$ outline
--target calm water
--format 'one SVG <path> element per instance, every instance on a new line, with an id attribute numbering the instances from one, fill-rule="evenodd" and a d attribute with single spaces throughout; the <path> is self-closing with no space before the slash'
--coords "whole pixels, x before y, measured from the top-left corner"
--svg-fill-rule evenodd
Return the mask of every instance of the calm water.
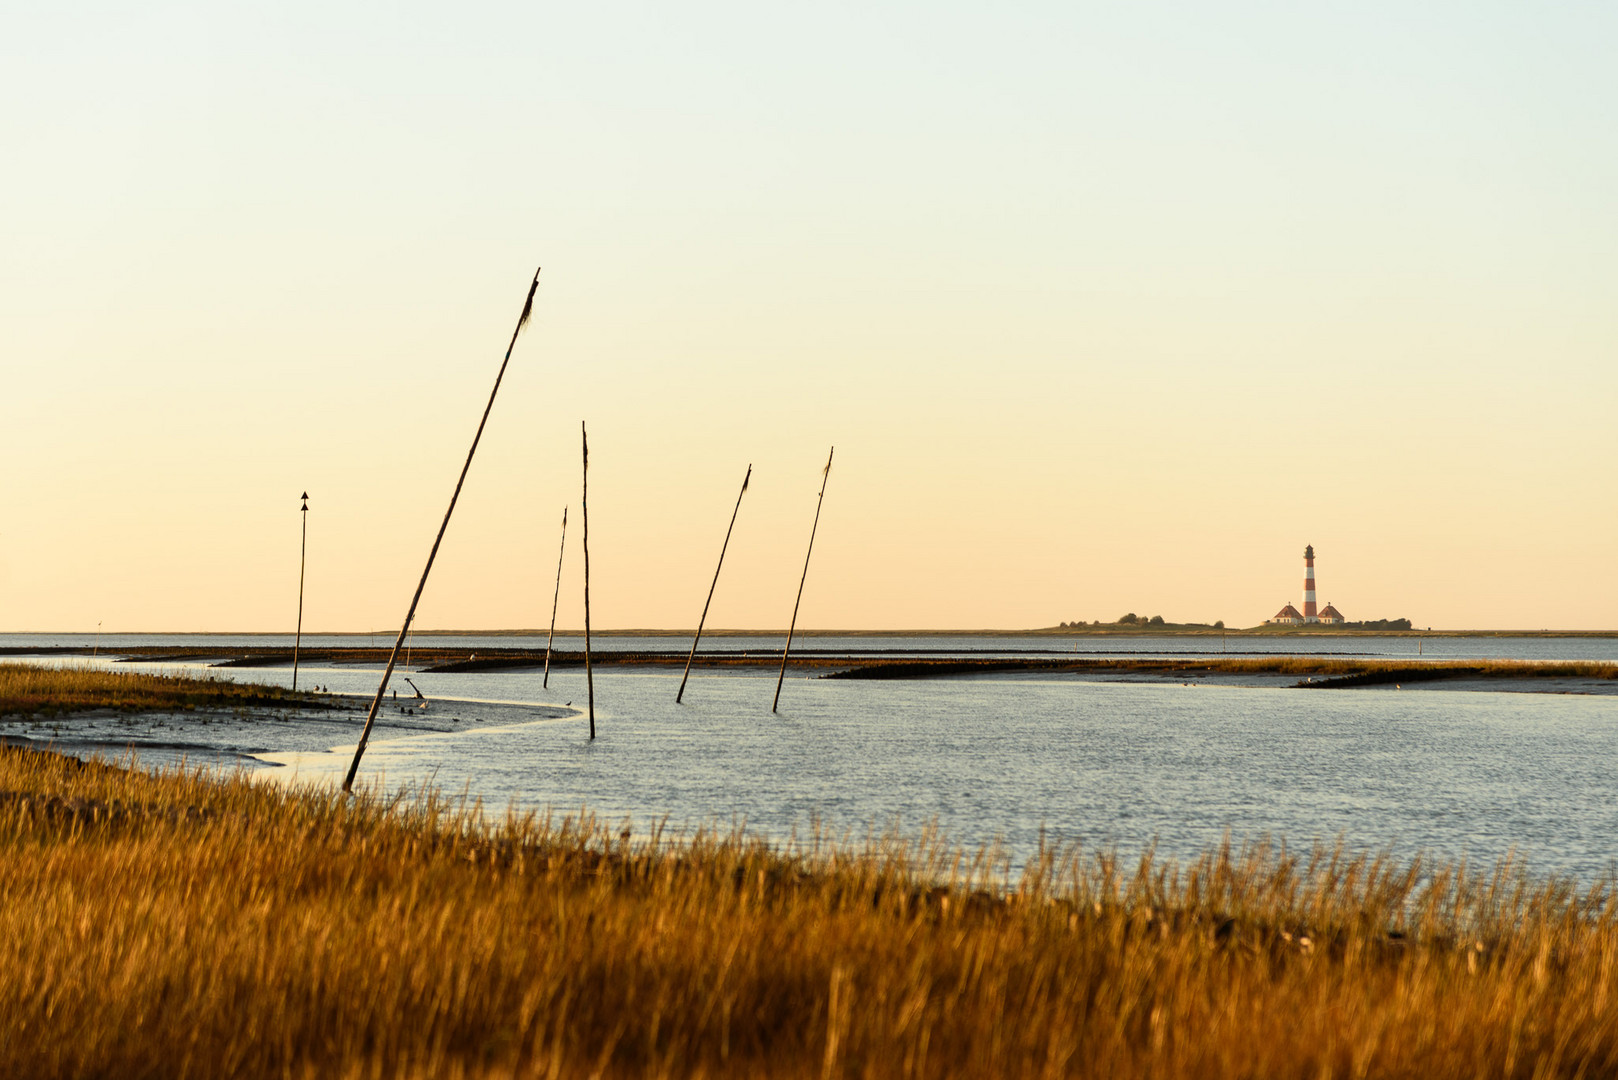
<path id="1" fill-rule="evenodd" d="M 1154 840 L 1164 852 L 1190 858 L 1229 831 L 1237 838 L 1283 837 L 1295 845 L 1344 834 L 1352 845 L 1491 860 L 1516 846 L 1536 869 L 1593 877 L 1609 869 L 1618 851 L 1618 697 L 1381 688 L 1339 691 L 1096 682 L 1046 675 L 907 681 L 788 679 L 779 716 L 768 712 L 775 679 L 761 672 L 695 675 L 683 706 L 673 702 L 679 672 L 608 670 L 596 674 L 599 738 L 590 744 L 583 717 L 372 742 L 361 773 L 394 785 L 432 780 L 450 791 L 466 787 L 492 805 L 579 807 L 643 823 L 666 814 L 676 826 L 738 819 L 776 838 L 817 818 L 858 832 L 896 822 L 911 834 L 935 819 L 953 840 L 972 846 L 1002 838 L 1019 860 L 1034 850 L 1040 834 L 1133 852 Z M 549 692 L 529 673 L 413 675 L 441 710 L 454 698 L 583 706 L 583 674 L 553 673 Z M 1612 642 L 1600 639 L 1516 639 L 1532 647 L 1502 654 L 1612 657 Z M 306 668 L 301 680 L 352 693 L 374 693 L 378 668 Z M 349 754 L 296 754 L 288 771 L 309 779 L 340 777 Z M 1514 639 L 1432 639 L 1462 655 L 1487 655 Z M 289 669 L 230 669 L 233 678 L 286 683 Z M 1344 639 L 1341 643 L 1393 652 L 1408 640 Z"/>

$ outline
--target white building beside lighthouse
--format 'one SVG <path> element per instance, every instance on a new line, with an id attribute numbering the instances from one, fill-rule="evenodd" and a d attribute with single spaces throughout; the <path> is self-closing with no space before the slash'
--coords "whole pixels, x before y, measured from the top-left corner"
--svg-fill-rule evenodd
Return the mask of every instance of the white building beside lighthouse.
<path id="1" fill-rule="evenodd" d="M 1301 624 L 1305 621 L 1303 615 L 1289 602 L 1273 617 L 1265 622 L 1277 624 Z"/>

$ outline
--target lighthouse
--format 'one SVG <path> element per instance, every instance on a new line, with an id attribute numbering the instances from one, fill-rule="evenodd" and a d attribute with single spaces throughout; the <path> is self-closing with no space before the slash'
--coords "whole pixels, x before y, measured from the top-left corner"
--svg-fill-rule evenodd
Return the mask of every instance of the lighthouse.
<path id="1" fill-rule="evenodd" d="M 1305 571 L 1303 601 L 1303 621 L 1307 623 L 1315 623 L 1320 621 L 1318 616 L 1314 564 L 1314 553 L 1312 545 L 1307 545 L 1304 555 L 1305 565 Z"/>
<path id="2" fill-rule="evenodd" d="M 1330 602 L 1322 609 L 1317 608 L 1317 598 L 1314 565 L 1314 550 L 1312 545 L 1307 545 L 1304 553 L 1305 571 L 1302 611 L 1289 602 L 1273 617 L 1265 623 L 1286 625 L 1313 624 L 1340 625 L 1346 622 L 1345 618 Z"/>

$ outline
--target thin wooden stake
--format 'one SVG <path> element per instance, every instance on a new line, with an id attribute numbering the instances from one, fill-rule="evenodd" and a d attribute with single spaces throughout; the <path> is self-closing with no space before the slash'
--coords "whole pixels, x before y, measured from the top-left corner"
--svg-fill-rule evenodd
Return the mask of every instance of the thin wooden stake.
<path id="1" fill-rule="evenodd" d="M 561 543 L 559 548 L 558 565 L 555 590 L 553 597 L 553 611 L 547 644 L 544 673 L 542 688 L 548 688 L 548 678 L 558 605 L 563 555 L 565 551 L 565 539 L 568 509 L 564 508 L 561 531 Z"/>
<path id="2" fill-rule="evenodd" d="M 723 561 L 743 496 L 747 490 L 751 472 L 751 465 L 749 464 L 723 544 L 715 574 L 699 622 L 676 699 L 677 704 L 681 702 L 692 664 L 695 656 L 707 613 L 716 587 Z"/>
<path id="3" fill-rule="evenodd" d="M 301 624 L 303 608 L 306 558 L 308 495 L 306 491 L 301 497 L 302 501 L 301 511 L 302 517 L 302 537 L 300 553 L 300 577 L 298 611 L 294 653 L 294 667 L 292 675 L 292 691 L 296 692 L 298 679 L 299 657 L 301 642 Z"/>
<path id="4" fill-rule="evenodd" d="M 816 532 L 818 527 L 818 521 L 835 449 L 834 445 L 828 456 L 828 460 L 823 472 L 823 481 L 820 491 L 805 564 L 795 604 L 786 645 L 784 649 L 775 697 L 772 706 L 772 714 L 777 711 L 778 705 L 799 608 Z"/>
<path id="5" fill-rule="evenodd" d="M 583 523 L 582 537 L 584 592 L 585 662 L 586 666 L 590 741 L 596 737 L 593 692 L 593 677 L 591 653 L 589 582 L 588 526 L 587 494 L 588 476 L 588 448 L 585 422 L 581 420 L 581 438 L 583 461 L 583 488 L 581 494 L 581 511 Z"/>
<path id="6" fill-rule="evenodd" d="M 429 553 L 423 573 L 414 594 L 372 703 L 351 764 L 342 788 L 344 794 L 350 792 L 385 692 L 392 675 L 398 654 L 406 639 L 429 574 L 457 501 L 494 403 L 518 336 L 527 323 L 531 313 L 540 270 L 536 268 L 523 308 L 476 431 L 443 520 Z"/>

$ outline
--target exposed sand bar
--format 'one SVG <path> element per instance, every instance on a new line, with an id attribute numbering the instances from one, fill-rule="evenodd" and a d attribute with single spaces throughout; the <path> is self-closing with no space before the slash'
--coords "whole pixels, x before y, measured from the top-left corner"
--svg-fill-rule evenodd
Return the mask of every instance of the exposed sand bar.
<path id="1" fill-rule="evenodd" d="M 1542 692 L 1618 693 L 1618 664 L 1592 661 L 1395 661 L 1342 657 L 1273 656 L 1193 659 L 1045 658 L 958 658 L 946 660 L 913 659 L 855 666 L 829 674 L 829 678 L 862 679 L 905 679 L 1019 673 L 1070 674 L 1093 677 L 1279 685 L 1310 689 L 1344 689 L 1360 687 L 1398 688 L 1439 685 L 1455 689 L 1524 690 Z"/>
<path id="2" fill-rule="evenodd" d="M 86 756 L 136 754 L 146 763 L 255 761 L 273 764 L 267 753 L 320 753 L 356 741 L 370 704 L 370 696 L 299 692 L 215 676 L 199 677 L 0 663 L 0 744 Z M 390 738 L 449 733 L 480 727 L 559 719 L 579 715 L 569 707 L 437 698 L 430 701 L 390 693 L 379 712 L 376 731 Z"/>

